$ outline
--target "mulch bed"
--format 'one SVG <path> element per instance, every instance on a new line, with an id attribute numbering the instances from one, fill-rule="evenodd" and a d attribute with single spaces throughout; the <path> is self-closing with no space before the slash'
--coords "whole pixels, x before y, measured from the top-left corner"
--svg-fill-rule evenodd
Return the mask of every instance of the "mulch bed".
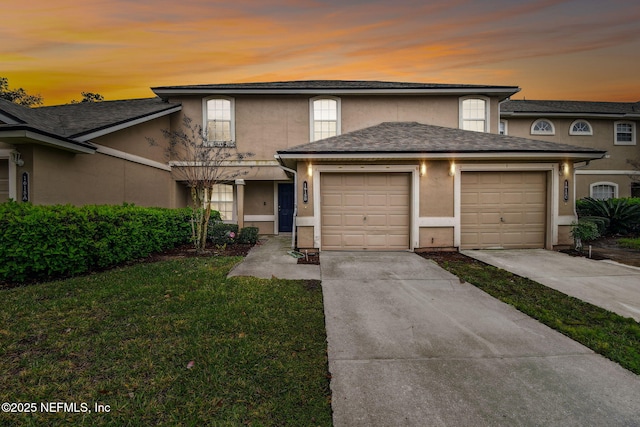
<path id="1" fill-rule="evenodd" d="M 205 252 L 197 254 L 192 244 L 187 244 L 159 253 L 151 255 L 141 261 L 146 262 L 154 262 L 180 258 L 219 256 L 241 256 L 245 257 L 253 246 L 249 244 L 238 244 L 228 245 L 225 247 L 217 247 L 211 244 L 207 244 Z"/>
<path id="2" fill-rule="evenodd" d="M 320 253 L 318 252 L 309 252 L 306 257 L 300 258 L 299 259 L 298 257 L 297 264 L 310 265 L 320 265 Z"/>

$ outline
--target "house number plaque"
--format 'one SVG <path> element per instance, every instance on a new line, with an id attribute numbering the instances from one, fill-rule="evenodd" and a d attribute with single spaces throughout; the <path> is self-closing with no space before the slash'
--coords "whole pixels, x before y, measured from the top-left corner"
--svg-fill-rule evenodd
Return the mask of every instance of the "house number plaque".
<path id="1" fill-rule="evenodd" d="M 569 198 L 569 182 L 570 181 L 566 180 L 564 182 L 564 201 L 567 202 L 568 202 Z"/>
<path id="2" fill-rule="evenodd" d="M 308 186 L 307 181 L 304 181 L 303 184 L 303 201 L 305 204 L 308 203 Z"/>
<path id="3" fill-rule="evenodd" d="M 22 189 L 22 201 L 24 202 L 28 202 L 29 200 L 29 176 L 28 172 L 23 172 L 22 175 L 21 185 Z"/>

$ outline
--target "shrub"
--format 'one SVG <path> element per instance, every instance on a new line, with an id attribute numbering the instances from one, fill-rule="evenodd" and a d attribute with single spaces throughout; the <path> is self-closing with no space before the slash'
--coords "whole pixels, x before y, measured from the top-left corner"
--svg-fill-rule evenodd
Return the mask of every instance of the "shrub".
<path id="1" fill-rule="evenodd" d="M 257 243 L 259 231 L 258 227 L 245 227 L 240 230 L 238 239 L 238 243 L 255 245 Z"/>
<path id="2" fill-rule="evenodd" d="M 580 220 L 577 222 L 572 223 L 571 235 L 574 239 L 575 245 L 575 250 L 581 251 L 583 245 L 581 244 L 585 241 L 589 241 L 597 239 L 600 235 L 599 229 L 597 224 L 591 221 L 587 220 Z"/>
<path id="3" fill-rule="evenodd" d="M 238 236 L 238 224 L 229 224 L 221 222 L 210 222 L 208 229 L 208 238 L 214 245 L 219 246 L 223 246 L 229 244 L 233 244 Z"/>
<path id="4" fill-rule="evenodd" d="M 627 234 L 638 230 L 640 221 L 640 203 L 634 199 L 624 198 L 601 200 L 590 198 L 586 198 L 577 202 L 576 207 L 578 215 L 581 219 L 588 220 L 598 223 L 601 229 L 601 234 Z"/>
<path id="5" fill-rule="evenodd" d="M 20 283 L 31 280 L 40 280 L 81 274 L 95 269 L 108 267 L 139 258 L 188 242 L 191 234 L 188 209 L 141 208 L 132 205 L 75 207 L 69 205 L 37 206 L 27 203 L 6 202 L 0 205 L 0 281 Z"/>

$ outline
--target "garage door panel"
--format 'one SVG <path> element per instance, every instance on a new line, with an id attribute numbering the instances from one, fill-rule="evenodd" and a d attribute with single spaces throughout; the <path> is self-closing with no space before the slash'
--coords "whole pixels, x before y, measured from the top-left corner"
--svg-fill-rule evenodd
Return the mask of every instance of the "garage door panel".
<path id="1" fill-rule="evenodd" d="M 530 172 L 463 172 L 461 176 L 461 248 L 515 248 L 544 247 L 546 230 L 546 172 Z"/>
<path id="2" fill-rule="evenodd" d="M 408 249 L 409 243 L 410 173 L 320 173 L 322 246 L 323 250 L 386 249 Z"/>

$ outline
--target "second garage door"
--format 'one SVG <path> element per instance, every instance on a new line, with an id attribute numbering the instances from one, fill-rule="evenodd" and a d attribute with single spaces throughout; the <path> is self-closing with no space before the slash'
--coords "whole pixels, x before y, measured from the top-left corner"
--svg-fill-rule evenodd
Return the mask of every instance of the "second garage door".
<path id="1" fill-rule="evenodd" d="M 409 248 L 410 209 L 410 173 L 321 173 L 321 204 L 322 250 L 405 250 Z"/>
<path id="2" fill-rule="evenodd" d="M 462 172 L 461 177 L 461 249 L 502 248 L 544 248 L 546 231 L 546 172 Z"/>

